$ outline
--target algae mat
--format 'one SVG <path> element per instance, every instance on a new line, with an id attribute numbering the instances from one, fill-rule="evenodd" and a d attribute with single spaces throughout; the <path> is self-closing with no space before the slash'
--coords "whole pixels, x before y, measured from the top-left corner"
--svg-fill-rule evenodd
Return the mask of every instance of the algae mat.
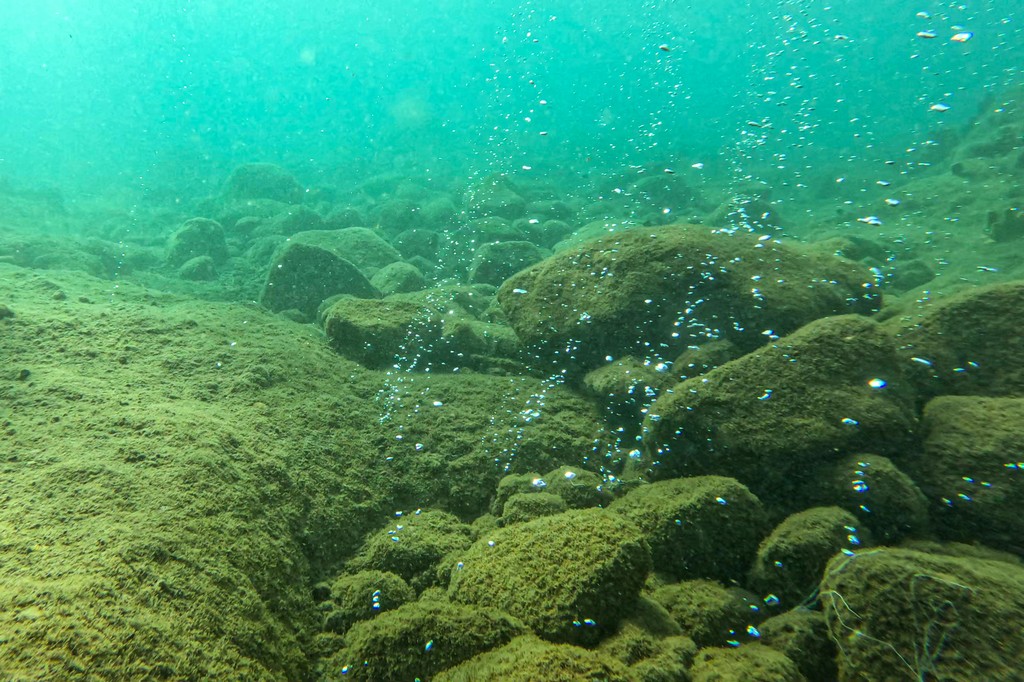
<path id="1" fill-rule="evenodd" d="M 253 306 L 202 302 L 97 280 L 75 273 L 36 273 L 0 263 L 0 302 L 12 312 L 0 325 L 0 679 L 229 679 L 292 680 L 312 678 L 315 661 L 307 654 L 321 621 L 312 598 L 312 586 L 353 553 L 367 530 L 384 524 L 397 504 L 426 504 L 437 500 L 436 478 L 445 463 L 443 454 L 413 459 L 394 431 L 414 424 L 420 400 L 401 401 L 402 395 L 445 392 L 455 404 L 459 393 L 443 377 L 409 379 L 386 390 L 388 419 L 381 420 L 381 395 L 387 379 L 332 354 L 317 329 L 276 318 Z M 461 378 L 471 395 L 458 419 L 470 427 L 427 449 L 477 450 L 511 428 L 481 414 L 516 414 L 507 403 L 538 390 L 531 380 L 479 376 L 477 383 Z M 423 461 L 440 465 L 424 473 Z"/>

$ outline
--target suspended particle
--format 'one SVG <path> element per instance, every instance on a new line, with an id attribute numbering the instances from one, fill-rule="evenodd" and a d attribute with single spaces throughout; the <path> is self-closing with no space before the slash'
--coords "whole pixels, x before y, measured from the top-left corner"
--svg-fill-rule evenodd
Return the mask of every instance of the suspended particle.
<path id="1" fill-rule="evenodd" d="M 951 37 L 951 41 L 956 42 L 965 43 L 973 38 L 974 36 L 973 32 L 967 31 L 963 31 L 957 33 Z"/>

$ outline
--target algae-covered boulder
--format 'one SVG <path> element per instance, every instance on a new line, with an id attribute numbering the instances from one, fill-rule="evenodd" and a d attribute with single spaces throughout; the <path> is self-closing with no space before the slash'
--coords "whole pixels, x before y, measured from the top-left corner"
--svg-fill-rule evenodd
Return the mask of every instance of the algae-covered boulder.
<path id="1" fill-rule="evenodd" d="M 442 318 L 436 312 L 413 301 L 395 299 L 371 300 L 345 297 L 333 302 L 324 312 L 322 320 L 329 344 L 341 354 L 370 368 L 381 368 L 413 358 L 422 350 L 428 351 L 440 340 L 443 327 Z"/>
<path id="2" fill-rule="evenodd" d="M 303 187 L 286 171 L 278 166 L 268 163 L 248 163 L 236 167 L 229 176 L 222 190 L 222 197 L 231 200 L 268 199 L 288 203 L 300 203 L 304 193 Z"/>
<path id="3" fill-rule="evenodd" d="M 796 664 L 801 673 L 810 681 L 838 679 L 835 658 L 837 653 L 835 644 L 829 636 L 826 621 L 821 611 L 800 607 L 769 618 L 762 622 L 759 628 L 762 643 L 782 653 Z"/>
<path id="4" fill-rule="evenodd" d="M 494 243 L 484 244 L 477 249 L 473 256 L 468 275 L 468 282 L 475 284 L 482 283 L 498 286 L 512 275 L 544 259 L 549 253 L 528 241 L 505 241 Z"/>
<path id="5" fill-rule="evenodd" d="M 322 248 L 288 241 L 276 254 L 270 268 L 261 295 L 260 302 L 271 311 L 278 312 L 291 309 L 299 310 L 307 319 L 314 319 L 321 303 L 329 297 L 344 294 L 362 298 L 378 299 L 379 293 L 353 264 Z"/>
<path id="6" fill-rule="evenodd" d="M 428 510 L 401 517 L 392 525 L 370 535 L 362 549 L 348 564 L 349 569 L 385 571 L 396 574 L 418 589 L 422 589 L 432 584 L 435 578 L 435 570 L 441 559 L 451 553 L 468 548 L 474 539 L 472 529 L 452 515 L 441 511 Z"/>
<path id="7" fill-rule="evenodd" d="M 841 653 L 836 657 L 841 679 L 851 682 L 872 682 L 885 679 L 984 680 L 1015 680 L 1024 666 L 1024 567 L 1000 561 L 932 555 L 906 549 L 880 548 L 850 556 L 838 555 L 830 562 L 821 585 L 821 600 L 831 636 Z"/>
<path id="8" fill-rule="evenodd" d="M 370 275 L 385 266 L 402 260 L 401 254 L 389 243 L 374 231 L 364 227 L 352 227 L 338 230 L 314 230 L 301 232 L 294 235 L 292 240 L 296 242 L 324 248 L 340 258 L 347 260 L 357 267 L 362 273 Z"/>
<path id="9" fill-rule="evenodd" d="M 886 324 L 900 340 L 900 353 L 923 397 L 952 394 L 958 395 L 1007 396 L 1024 394 L 1024 334 L 1020 333 L 1019 318 L 1012 312 L 1024 310 L 1024 282 L 1018 281 L 969 290 L 946 299 L 939 299 L 926 305 L 918 316 L 892 318 Z"/>
<path id="10" fill-rule="evenodd" d="M 198 256 L 187 261 L 178 268 L 178 276 L 182 279 L 192 281 L 211 281 L 217 278 L 216 268 L 213 259 L 209 256 Z"/>
<path id="11" fill-rule="evenodd" d="M 253 234 L 257 236 L 267 236 L 274 235 L 291 236 L 310 231 L 319 231 L 323 224 L 323 219 L 317 212 L 306 206 L 297 205 L 288 207 L 266 220 L 253 230 Z"/>
<path id="12" fill-rule="evenodd" d="M 710 578 L 724 581 L 742 580 L 761 540 L 768 530 L 765 512 L 759 500 L 744 486 L 733 479 L 716 476 L 704 476 L 663 481 L 636 488 L 610 505 L 610 511 L 623 515 L 639 526 L 651 548 L 656 570 L 677 578 Z"/>
<path id="13" fill-rule="evenodd" d="M 877 542 L 887 544 L 908 536 L 921 536 L 929 533 L 928 502 L 918 485 L 889 458 L 879 455 L 864 453 L 846 456 L 818 474 L 816 490 L 811 496 L 816 504 L 837 506 L 856 516 L 859 523 L 869 528 Z"/>
<path id="14" fill-rule="evenodd" d="M 725 680 L 733 680 L 747 682 L 808 682 L 795 663 L 780 652 L 761 644 L 751 644 L 738 648 L 706 648 L 698 652 L 690 672 L 692 682 L 721 682 Z"/>
<path id="15" fill-rule="evenodd" d="M 1024 453 L 1024 398 L 990 398 L 947 396 L 933 399 L 926 405 L 922 422 L 922 446 L 899 461 L 916 482 L 930 501 L 935 530 L 944 538 L 966 542 L 979 542 L 1024 555 Z"/>
<path id="16" fill-rule="evenodd" d="M 563 466 L 543 474 L 542 480 L 546 482 L 545 491 L 559 496 L 572 508 L 582 508 L 604 506 L 608 505 L 612 500 L 612 495 L 607 488 L 604 478 L 600 475 L 594 472 L 571 466 Z"/>
<path id="17" fill-rule="evenodd" d="M 357 623 L 345 634 L 345 646 L 328 660 L 325 666 L 326 679 L 364 680 L 378 682 L 406 682 L 417 679 L 429 680 L 442 670 L 452 667 L 477 655 L 504 645 L 515 637 L 527 634 L 521 622 L 497 610 L 448 603 L 442 600 L 430 600 L 410 603 L 369 620 Z"/>
<path id="18" fill-rule="evenodd" d="M 377 270 L 371 278 L 371 284 L 381 292 L 384 297 L 395 294 L 414 292 L 426 288 L 427 284 L 426 279 L 420 269 L 410 263 L 402 262 L 393 262 Z"/>
<path id="19" fill-rule="evenodd" d="M 558 254 L 508 279 L 499 290 L 498 299 L 516 334 L 541 357 L 587 369 L 610 357 L 658 355 L 671 360 L 689 345 L 714 337 L 726 338 L 747 351 L 766 342 L 769 336 L 786 334 L 819 317 L 846 312 L 871 312 L 880 304 L 873 274 L 865 267 L 827 255 L 751 235 L 714 232 L 702 226 L 675 225 L 655 228 L 634 228 L 612 234 Z"/>
<path id="20" fill-rule="evenodd" d="M 218 222 L 205 218 L 193 218 L 183 223 L 179 229 L 174 232 L 168 241 L 166 249 L 166 262 L 173 267 L 180 267 L 188 261 L 198 257 L 206 256 L 212 259 L 214 263 L 221 263 L 228 259 L 228 250 L 222 226 Z"/>
<path id="21" fill-rule="evenodd" d="M 487 535 L 459 557 L 460 563 L 452 573 L 449 594 L 453 601 L 485 607 L 499 608 L 524 621 L 536 634 L 549 641 L 591 645 L 614 631 L 619 620 L 630 612 L 651 566 L 650 551 L 638 528 L 624 517 L 597 508 L 573 511 L 507 527 Z"/>
<path id="22" fill-rule="evenodd" d="M 499 521 L 500 525 L 505 526 L 517 523 L 522 523 L 546 516 L 551 516 L 567 511 L 568 507 L 563 499 L 557 495 L 545 492 L 536 493 L 519 493 L 511 496 L 504 505 L 502 515 Z"/>
<path id="23" fill-rule="evenodd" d="M 762 499 L 788 511 L 798 509 L 814 491 L 815 480 L 807 471 L 832 464 L 841 456 L 855 451 L 889 454 L 903 450 L 909 443 L 916 421 L 913 392 L 905 380 L 892 337 L 868 318 L 849 315 L 815 321 L 800 330 L 761 349 L 680 384 L 663 394 L 651 407 L 645 423 L 645 462 L 652 476 L 663 477 L 711 473 L 735 477 Z"/>
<path id="24" fill-rule="evenodd" d="M 478 682 L 482 680 L 500 680 L 504 682 L 537 682 L 543 680 L 600 680 L 604 682 L 635 682 L 636 678 L 630 674 L 626 667 L 613 659 L 598 652 L 567 644 L 554 644 L 529 635 L 515 638 L 505 646 L 480 655 L 442 672 L 432 679 L 436 682 Z"/>
<path id="25" fill-rule="evenodd" d="M 852 514 L 836 507 L 818 507 L 799 512 L 788 517 L 762 541 L 750 574 L 749 585 L 761 594 L 775 594 L 784 607 L 791 608 L 812 599 L 821 580 L 828 561 L 837 553 L 844 550 L 850 551 L 870 545 L 870 535 L 858 527 L 858 521 Z"/>
<path id="26" fill-rule="evenodd" d="M 342 634 L 357 622 L 375 617 L 381 613 L 395 609 L 406 603 L 414 601 L 416 596 L 414 591 L 407 582 L 395 573 L 377 570 L 368 570 L 349 575 L 340 576 L 329 585 L 329 596 L 320 605 L 321 610 L 325 611 L 324 630 Z"/>
<path id="27" fill-rule="evenodd" d="M 683 633 L 699 646 L 735 646 L 752 642 L 758 625 L 765 617 L 760 610 L 761 600 L 753 593 L 734 587 L 730 588 L 713 581 L 703 580 L 689 580 L 678 583 L 664 585 L 653 592 L 652 598 L 667 611 Z"/>
<path id="28" fill-rule="evenodd" d="M 524 214 L 527 204 L 526 200 L 517 193 L 518 189 L 508 177 L 500 174 L 491 174 L 480 180 L 466 190 L 465 201 L 471 215 L 475 217 L 490 216 L 500 217 L 511 220 L 520 217 Z"/>

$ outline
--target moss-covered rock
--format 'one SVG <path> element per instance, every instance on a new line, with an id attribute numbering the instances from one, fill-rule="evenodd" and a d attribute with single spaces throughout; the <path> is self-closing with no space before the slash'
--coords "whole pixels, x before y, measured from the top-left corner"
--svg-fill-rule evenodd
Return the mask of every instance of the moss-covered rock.
<path id="1" fill-rule="evenodd" d="M 414 601 L 416 596 L 415 592 L 404 579 L 394 573 L 376 570 L 368 570 L 338 577 L 330 583 L 328 590 L 328 598 L 320 603 L 320 608 L 325 612 L 324 629 L 331 632 L 342 634 L 357 622 L 370 619 L 381 613 L 392 610 L 406 603 Z"/>
<path id="2" fill-rule="evenodd" d="M 1024 394 L 1024 335 L 1020 334 L 1017 317 L 1006 312 L 1024 309 L 1024 282 L 1019 281 L 968 290 L 945 299 L 940 298 L 926 304 L 918 314 L 891 318 L 885 325 L 895 333 L 900 343 L 899 352 L 923 401 L 938 395 L 976 395 L 998 397 Z"/>
<path id="3" fill-rule="evenodd" d="M 504 528 L 480 540 L 461 556 L 461 566 L 452 572 L 449 595 L 456 602 L 501 609 L 523 620 L 536 634 L 550 641 L 591 645 L 614 631 L 620 619 L 631 610 L 650 568 L 650 551 L 638 528 L 622 517 L 602 510 L 589 509 L 572 511 Z"/>
<path id="4" fill-rule="evenodd" d="M 634 678 L 622 664 L 598 652 L 567 644 L 553 644 L 529 635 L 513 639 L 509 644 L 478 656 L 440 673 L 434 678 L 435 682 L 477 682 L 481 680 L 501 680 L 505 682 L 570 682 L 578 680 L 600 680 L 604 682 L 636 682 Z"/>
<path id="5" fill-rule="evenodd" d="M 345 647 L 331 657 L 323 669 L 328 679 L 348 679 L 387 682 L 406 682 L 416 679 L 431 679 L 441 671 L 505 644 L 527 631 L 521 622 L 499 611 L 434 600 L 409 603 L 370 620 L 357 623 L 345 634 Z"/>
<path id="6" fill-rule="evenodd" d="M 427 282 L 422 272 L 415 265 L 404 262 L 394 262 L 382 267 L 374 273 L 370 280 L 372 285 L 385 297 L 394 294 L 407 293 L 421 290 L 427 287 Z"/>
<path id="7" fill-rule="evenodd" d="M 886 679 L 1015 680 L 1024 665 L 1024 569 L 1014 564 L 975 558 L 965 559 L 891 548 L 879 548 L 851 556 L 839 555 L 830 562 L 821 586 L 821 600 L 831 636 L 841 653 L 836 659 L 842 681 L 865 682 Z"/>
<path id="8" fill-rule="evenodd" d="M 749 585 L 761 595 L 774 594 L 786 609 L 812 602 L 829 560 L 842 550 L 852 551 L 870 544 L 870 533 L 858 528 L 858 521 L 852 514 L 836 507 L 817 507 L 793 514 L 780 523 L 761 544 L 750 573 Z"/>
<path id="9" fill-rule="evenodd" d="M 468 279 L 470 283 L 481 283 L 499 286 L 512 275 L 543 260 L 549 253 L 528 241 L 504 241 L 480 245 L 474 254 L 469 268 Z"/>
<path id="10" fill-rule="evenodd" d="M 765 512 L 759 500 L 744 486 L 733 479 L 715 476 L 706 476 L 663 481 L 638 487 L 612 503 L 609 509 L 628 518 L 640 527 L 651 548 L 655 569 L 677 579 L 692 578 L 710 578 L 724 581 L 742 580 L 762 538 L 768 530 Z"/>
<path id="11" fill-rule="evenodd" d="M 761 600 L 751 593 L 738 588 L 727 588 L 717 582 L 702 580 L 691 580 L 659 587 L 652 594 L 654 600 L 666 609 L 680 628 L 684 635 L 690 638 L 699 646 L 734 646 L 755 641 L 755 637 L 748 628 L 757 626 L 764 618 L 759 608 Z"/>
<path id="12" fill-rule="evenodd" d="M 231 200 L 266 199 L 288 203 L 300 203 L 303 197 L 304 189 L 291 174 L 278 166 L 268 163 L 248 163 L 236 167 L 229 176 L 222 190 L 222 197 Z"/>
<path id="13" fill-rule="evenodd" d="M 383 267 L 402 260 L 401 254 L 387 241 L 374 231 L 364 227 L 352 227 L 338 230 L 310 230 L 293 234 L 292 241 L 326 249 L 335 255 L 350 262 L 366 275 L 370 276 Z"/>
<path id="14" fill-rule="evenodd" d="M 475 217 L 486 216 L 492 216 L 504 218 L 511 220 L 524 215 L 527 201 L 517 193 L 518 189 L 512 181 L 506 176 L 498 174 L 491 174 L 475 183 L 466 190 L 465 202 L 471 215 Z"/>
<path id="15" fill-rule="evenodd" d="M 835 644 L 829 636 L 827 625 L 822 612 L 805 608 L 799 608 L 768 618 L 759 627 L 762 643 L 782 653 L 796 664 L 801 673 L 809 681 L 838 679 L 835 658 L 837 653 Z"/>
<path id="16" fill-rule="evenodd" d="M 1024 398 L 985 398 L 949 396 L 934 399 L 927 404 L 922 421 L 922 447 L 899 460 L 930 501 L 935 531 L 945 539 L 967 542 L 979 542 L 1024 555 L 1024 457 L 1021 452 L 1024 441 Z"/>
<path id="17" fill-rule="evenodd" d="M 660 355 L 664 360 L 674 359 L 685 347 L 710 337 L 725 337 L 747 351 L 767 341 L 766 334 L 784 335 L 819 317 L 846 312 L 871 312 L 880 304 L 872 273 L 864 267 L 833 257 L 745 234 L 715 233 L 702 226 L 676 225 L 654 228 L 637 228 L 610 235 L 558 254 L 508 279 L 499 290 L 498 298 L 518 336 L 542 357 L 568 366 L 595 367 L 610 357 Z"/>
<path id="18" fill-rule="evenodd" d="M 893 340 L 879 325 L 864 317 L 848 315 L 818 320 L 760 350 L 723 365 L 702 376 L 681 383 L 657 399 L 645 422 L 645 462 L 650 475 L 658 477 L 711 473 L 736 477 L 767 503 L 784 511 L 804 507 L 814 491 L 815 477 L 807 472 L 832 466 L 839 456 L 854 452 L 898 453 L 910 445 L 916 421 L 913 390 L 903 378 L 903 365 L 896 354 Z"/>
<path id="19" fill-rule="evenodd" d="M 815 493 L 811 497 L 817 505 L 836 505 L 857 517 L 859 524 L 868 528 L 879 544 L 889 544 L 906 537 L 920 537 L 929 534 L 928 502 L 918 485 L 887 457 L 871 454 L 854 454 L 842 458 L 831 467 L 820 472 Z"/>
<path id="20" fill-rule="evenodd" d="M 691 682 L 806 682 L 797 665 L 781 652 L 759 644 L 750 644 L 739 648 L 710 648 L 699 650 L 691 671 Z"/>
<path id="21" fill-rule="evenodd" d="M 178 268 L 178 276 L 182 279 L 193 281 L 211 281 L 217 279 L 217 274 L 214 260 L 209 256 L 204 255 L 198 256 L 187 261 Z"/>
<path id="22" fill-rule="evenodd" d="M 222 226 L 218 222 L 205 218 L 192 218 L 184 223 L 175 231 L 167 242 L 166 253 L 166 262 L 173 267 L 179 267 L 188 261 L 201 256 L 206 256 L 212 259 L 214 263 L 221 263 L 228 259 L 228 250 Z"/>
<path id="23" fill-rule="evenodd" d="M 419 591 L 434 583 L 438 563 L 446 556 L 469 547 L 475 538 L 471 528 L 449 513 L 435 510 L 427 510 L 402 516 L 390 526 L 371 534 L 358 554 L 347 564 L 347 568 L 356 571 L 372 570 L 395 573 Z"/>
<path id="24" fill-rule="evenodd" d="M 407 364 L 416 358 L 418 353 L 430 350 L 432 345 L 440 340 L 443 326 L 442 319 L 432 311 L 414 302 L 395 299 L 371 300 L 345 297 L 333 302 L 323 313 L 323 324 L 328 340 L 332 347 L 343 355 L 371 368 L 385 368 L 397 363 Z"/>
<path id="25" fill-rule="evenodd" d="M 263 305 L 274 312 L 297 309 L 309 320 L 313 320 L 321 303 L 332 296 L 344 294 L 362 298 L 379 298 L 380 294 L 358 270 L 354 265 L 321 248 L 288 241 L 276 254 L 270 268 L 262 291 L 260 300 Z"/>
<path id="26" fill-rule="evenodd" d="M 503 513 L 500 519 L 501 525 L 505 526 L 517 523 L 522 523 L 546 516 L 551 516 L 566 511 L 568 507 L 563 499 L 557 495 L 545 492 L 536 493 L 521 493 L 513 495 L 508 499 L 503 508 Z"/>
<path id="27" fill-rule="evenodd" d="M 545 490 L 561 497 L 569 507 L 579 509 L 583 508 L 607 506 L 613 498 L 603 477 L 595 472 L 572 466 L 563 466 L 543 474 L 542 478 L 547 484 Z"/>

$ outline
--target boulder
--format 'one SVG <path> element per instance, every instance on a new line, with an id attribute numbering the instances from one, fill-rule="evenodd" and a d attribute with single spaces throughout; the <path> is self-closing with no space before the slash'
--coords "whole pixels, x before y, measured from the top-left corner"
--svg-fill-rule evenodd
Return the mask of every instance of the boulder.
<path id="1" fill-rule="evenodd" d="M 630 613 L 651 567 L 650 551 L 638 528 L 623 517 L 600 509 L 571 511 L 504 528 L 487 535 L 459 557 L 460 562 L 452 572 L 449 595 L 453 601 L 488 608 L 498 608 L 522 620 L 539 636 L 549 641 L 584 645 L 593 644 L 614 631 L 620 619 Z"/>
<path id="2" fill-rule="evenodd" d="M 849 556 L 838 554 L 829 564 L 819 592 L 831 637 L 841 653 L 836 657 L 841 681 L 857 682 L 895 679 L 938 680 L 1014 680 L 1024 668 L 1024 569 L 1019 565 L 974 557 L 967 558 L 929 554 L 906 549 L 880 548 Z"/>
<path id="3" fill-rule="evenodd" d="M 909 475 L 915 480 L 930 502 L 935 529 L 942 538 L 964 542 L 979 542 L 1024 556 L 1024 454 L 1024 398 L 991 398 L 948 396 L 933 399 L 926 405 L 921 426 L 922 446 L 899 460 Z"/>
<path id="4" fill-rule="evenodd" d="M 372 300 L 343 297 L 330 304 L 323 313 L 322 322 L 329 343 L 339 353 L 368 367 L 377 369 L 389 367 L 398 362 L 408 366 L 414 365 L 423 353 L 435 357 L 434 346 L 440 341 L 443 328 L 443 318 L 437 312 L 414 301 L 396 299 Z"/>
<path id="5" fill-rule="evenodd" d="M 487 284 L 498 286 L 512 275 L 542 260 L 548 255 L 547 251 L 527 241 L 506 241 L 486 244 L 479 247 L 473 255 L 468 275 L 468 281 L 472 284 Z"/>
<path id="6" fill-rule="evenodd" d="M 401 254 L 389 243 L 374 231 L 364 227 L 351 227 L 337 230 L 319 230 L 305 231 L 294 234 L 292 241 L 322 248 L 352 263 L 363 273 L 370 276 L 382 267 L 402 260 Z"/>
<path id="7" fill-rule="evenodd" d="M 600 680 L 604 682 L 636 682 L 637 678 L 629 673 L 624 665 L 598 652 L 567 644 L 555 644 L 530 636 L 522 636 L 512 640 L 509 644 L 489 652 L 484 653 L 442 672 L 432 679 L 436 682 L 478 682 L 482 680 L 500 680 L 504 682 L 537 682 L 541 680 Z"/>
<path id="8" fill-rule="evenodd" d="M 755 494 L 778 511 L 795 511 L 806 506 L 817 484 L 814 471 L 833 465 L 841 457 L 855 452 L 900 453 L 910 445 L 916 421 L 913 390 L 905 379 L 892 336 L 868 318 L 851 315 L 821 319 L 763 348 L 678 385 L 662 394 L 652 405 L 644 425 L 644 465 L 648 474 L 656 478 L 704 474 L 731 476 L 748 485 Z"/>
<path id="9" fill-rule="evenodd" d="M 304 190 L 291 174 L 276 165 L 268 163 L 248 163 L 235 168 L 228 178 L 222 190 L 222 197 L 231 200 L 268 199 L 288 203 L 298 203 L 302 201 Z"/>
<path id="10" fill-rule="evenodd" d="M 474 217 L 494 216 L 511 220 L 521 217 L 525 212 L 527 201 L 518 194 L 517 189 L 510 179 L 506 176 L 498 174 L 492 174 L 473 184 L 467 191 L 465 199 L 470 214 Z"/>
<path id="11" fill-rule="evenodd" d="M 744 486 L 732 479 L 716 476 L 705 476 L 664 481 L 638 487 L 612 503 L 608 510 L 622 515 L 638 526 L 650 548 L 657 571 L 677 579 L 709 578 L 726 582 L 742 580 L 768 527 L 763 507 L 758 499 Z M 724 544 L 720 539 L 727 536 L 730 542 Z"/>
<path id="12" fill-rule="evenodd" d="M 786 334 L 815 319 L 844 312 L 870 312 L 878 308 L 880 295 L 874 285 L 874 274 L 866 268 L 822 253 L 806 251 L 746 233 L 729 235 L 699 226 L 674 225 L 665 227 L 628 229 L 562 252 L 508 279 L 499 290 L 497 299 L 520 338 L 540 356 L 558 363 L 560 367 L 594 368 L 610 357 L 656 355 L 671 361 L 688 346 L 713 338 L 727 338 L 746 352 L 766 342 L 770 337 Z"/>
<path id="13" fill-rule="evenodd" d="M 414 265 L 400 261 L 388 264 L 382 267 L 373 274 L 370 281 L 385 297 L 394 294 L 414 292 L 426 288 L 427 282 L 421 271 Z"/>
<path id="14" fill-rule="evenodd" d="M 749 584 L 760 595 L 774 594 L 786 609 L 812 602 L 829 559 L 842 550 L 852 551 L 870 545 L 870 533 L 858 528 L 858 521 L 852 514 L 836 507 L 815 507 L 789 516 L 762 541 L 750 573 Z"/>
<path id="15" fill-rule="evenodd" d="M 216 221 L 205 218 L 193 218 L 185 222 L 169 238 L 166 249 L 166 260 L 169 265 L 176 268 L 197 257 L 207 256 L 215 263 L 222 263 L 228 259 L 228 250 L 222 226 Z"/>
<path id="16" fill-rule="evenodd" d="M 344 294 L 364 298 L 378 298 L 380 294 L 353 264 L 322 248 L 289 241 L 276 253 L 268 273 L 260 298 L 261 304 L 274 312 L 295 309 L 308 319 L 313 320 L 321 303 L 329 297 Z"/>
<path id="17" fill-rule="evenodd" d="M 1021 332 L 1017 312 L 1024 309 L 1024 281 L 1015 281 L 978 288 L 973 288 L 953 296 L 927 303 L 918 314 L 893 318 L 885 323 L 900 341 L 900 354 L 924 400 L 939 395 L 966 395 L 999 396 L 1024 395 L 1024 336 Z"/>

